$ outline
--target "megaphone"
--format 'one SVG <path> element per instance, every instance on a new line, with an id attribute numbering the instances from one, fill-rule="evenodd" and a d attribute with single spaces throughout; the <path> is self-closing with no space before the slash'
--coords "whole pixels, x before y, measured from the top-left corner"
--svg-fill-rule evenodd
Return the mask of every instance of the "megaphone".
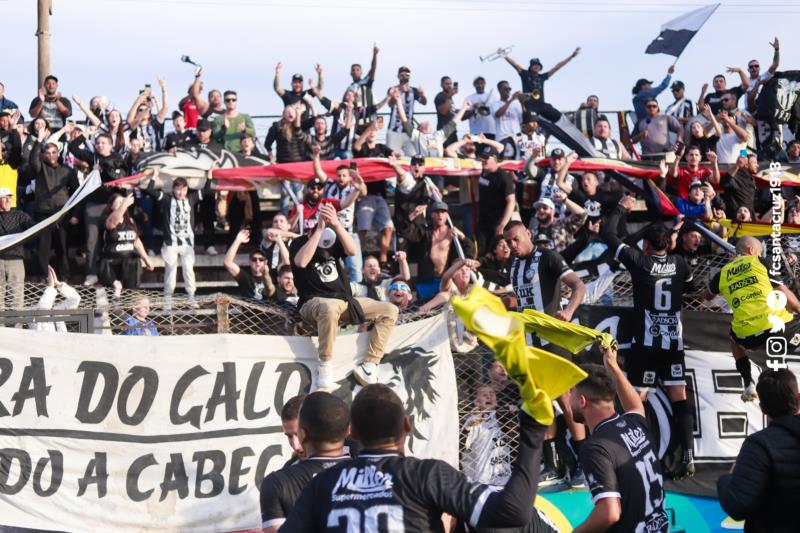
<path id="1" fill-rule="evenodd" d="M 201 65 L 191 60 L 191 58 L 187 55 L 182 55 L 181 57 L 181 61 L 185 63 L 187 63 L 197 67 L 201 67 Z"/>

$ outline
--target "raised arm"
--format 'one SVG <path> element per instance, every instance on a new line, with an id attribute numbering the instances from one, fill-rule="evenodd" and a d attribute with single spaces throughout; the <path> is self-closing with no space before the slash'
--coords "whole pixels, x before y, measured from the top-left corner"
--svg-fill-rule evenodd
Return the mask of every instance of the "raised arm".
<path id="1" fill-rule="evenodd" d="M 275 68 L 275 73 L 273 83 L 273 88 L 277 95 L 282 98 L 285 94 L 285 90 L 280 86 L 280 75 L 282 68 L 282 63 L 278 62 Z"/>
<path id="2" fill-rule="evenodd" d="M 771 65 L 768 70 L 771 74 L 775 74 L 779 66 L 780 60 L 779 46 L 779 42 L 777 37 L 775 37 L 774 41 L 770 44 L 774 50 L 773 60 Z"/>
<path id="3" fill-rule="evenodd" d="M 721 120 L 727 123 L 736 134 L 740 141 L 746 142 L 748 139 L 748 134 L 746 130 L 737 124 L 735 118 L 725 115 Z"/>
<path id="4" fill-rule="evenodd" d="M 727 67 L 726 71 L 729 73 L 736 73 L 739 75 L 741 82 L 741 87 L 744 91 L 750 86 L 750 82 L 749 77 L 745 71 L 745 70 L 740 67 Z"/>
<path id="5" fill-rule="evenodd" d="M 350 173 L 355 187 L 353 191 L 340 203 L 340 208 L 345 209 L 354 203 L 359 197 L 363 197 L 367 195 L 367 187 L 361 176 L 356 169 L 350 169 Z"/>
<path id="6" fill-rule="evenodd" d="M 508 101 L 504 102 L 502 106 L 500 106 L 494 114 L 495 118 L 501 118 L 505 114 L 509 107 L 515 100 L 519 99 L 521 95 L 520 91 L 515 91 L 509 99 Z"/>
<path id="7" fill-rule="evenodd" d="M 560 62 L 555 65 L 547 72 L 547 76 L 550 77 L 552 76 L 559 70 L 573 59 L 579 54 L 581 49 L 580 47 L 576 47 L 572 54 Z"/>
<path id="8" fill-rule="evenodd" d="M 617 359 L 617 350 L 614 346 L 606 348 L 601 346 L 603 357 L 604 366 L 610 370 L 614 376 L 617 383 L 617 395 L 625 412 L 633 412 L 643 416 L 645 415 L 644 407 L 641 399 L 638 393 L 628 380 L 619 366 Z"/>
<path id="9" fill-rule="evenodd" d="M 78 96 L 73 95 L 72 99 L 81 110 L 95 127 L 99 127 L 101 123 L 100 119 L 87 107 L 84 104 Z"/>
<path id="10" fill-rule="evenodd" d="M 368 71 L 367 77 L 370 81 L 374 81 L 377 67 L 377 58 L 379 51 L 377 44 L 373 44 L 373 53 L 369 73 Z"/>
<path id="11" fill-rule="evenodd" d="M 360 151 L 363 145 L 366 141 L 370 133 L 377 128 L 375 121 L 372 121 L 364 130 L 360 136 L 354 141 L 353 146 L 354 152 Z"/>
<path id="12" fill-rule="evenodd" d="M 555 311 L 554 317 L 568 322 L 571 321 L 577 309 L 583 302 L 586 290 L 585 283 L 573 272 L 568 272 L 562 276 L 561 281 L 571 290 L 571 294 L 568 305 L 562 310 Z"/>
<path id="13" fill-rule="evenodd" d="M 198 109 L 199 114 L 201 115 L 205 114 L 209 107 L 209 104 L 203 99 L 201 90 L 202 82 L 202 67 L 200 67 L 195 75 L 195 79 L 191 87 L 190 96 L 194 101 Z"/>
<path id="14" fill-rule="evenodd" d="M 226 253 L 223 264 L 227 272 L 234 278 L 240 274 L 240 267 L 236 264 L 235 260 L 239 247 L 244 243 L 248 243 L 250 239 L 250 230 L 246 229 L 242 229 L 237 234 L 233 242 Z"/>
<path id="15" fill-rule="evenodd" d="M 159 78 L 157 80 L 160 87 L 161 87 L 162 97 L 161 107 L 160 107 L 157 115 L 157 119 L 160 124 L 164 124 L 169 107 L 169 100 L 167 84 L 165 79 Z"/>
<path id="16" fill-rule="evenodd" d="M 311 147 L 312 157 L 312 161 L 314 173 L 315 177 L 323 181 L 323 182 L 327 182 L 328 178 L 323 169 L 321 165 L 320 159 L 320 155 L 321 149 L 319 145 L 314 145 Z"/>
<path id="17" fill-rule="evenodd" d="M 509 63 L 516 71 L 518 73 L 522 72 L 523 68 L 512 58 L 508 55 L 503 56 L 507 63 Z"/>
<path id="18" fill-rule="evenodd" d="M 556 183 L 557 187 L 566 193 L 566 194 L 570 194 L 572 192 L 573 188 L 566 180 L 570 165 L 578 159 L 577 153 L 572 152 L 566 156 L 566 162 L 561 169 L 557 174 L 556 179 Z"/>
<path id="19" fill-rule="evenodd" d="M 320 93 L 323 91 L 324 87 L 323 69 L 321 65 L 322 64 L 316 64 L 315 67 L 316 73 L 317 71 L 318 79 L 317 88 Z"/>
<path id="20" fill-rule="evenodd" d="M 709 180 L 710 183 L 715 186 L 719 186 L 721 179 L 721 175 L 718 163 L 718 159 L 717 154 L 713 151 L 708 151 L 706 156 L 711 165 L 712 174 Z"/>
<path id="21" fill-rule="evenodd" d="M 126 120 L 131 129 L 137 128 L 142 119 L 139 109 L 140 105 L 145 104 L 147 97 L 146 91 L 138 94 L 133 103 L 127 115 Z"/>
<path id="22" fill-rule="evenodd" d="M 477 269 L 480 265 L 479 261 L 472 259 L 457 259 L 442 275 L 440 285 L 440 291 L 444 292 L 449 291 L 451 282 L 453 277 L 457 271 L 466 266 L 473 270 Z"/>
<path id="23" fill-rule="evenodd" d="M 396 279 L 400 279 L 405 281 L 409 281 L 411 279 L 411 275 L 409 265 L 407 259 L 407 255 L 405 251 L 397 251 L 395 254 L 395 258 L 398 264 L 399 269 L 399 273 Z"/>
<path id="24" fill-rule="evenodd" d="M 108 230 L 112 230 L 123 221 L 124 215 L 127 210 L 134 202 L 135 198 L 133 194 L 126 195 L 119 207 L 110 213 L 105 222 L 105 228 Z"/>

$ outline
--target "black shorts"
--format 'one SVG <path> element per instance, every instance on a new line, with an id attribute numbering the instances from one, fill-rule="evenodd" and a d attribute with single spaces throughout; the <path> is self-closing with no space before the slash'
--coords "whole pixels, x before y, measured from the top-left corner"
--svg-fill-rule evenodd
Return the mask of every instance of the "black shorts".
<path id="1" fill-rule="evenodd" d="M 742 338 L 735 335 L 731 329 L 730 336 L 733 341 L 740 346 L 749 350 L 760 352 L 765 352 L 766 357 L 778 357 L 786 355 L 800 355 L 800 318 L 796 318 L 784 324 L 784 331 L 772 334 L 768 331 Z"/>
<path id="2" fill-rule="evenodd" d="M 638 389 L 654 389 L 659 381 L 665 386 L 685 385 L 685 355 L 683 350 L 667 350 L 659 348 L 637 346 L 635 344 L 631 349 L 625 351 L 625 368 L 628 379 L 633 386 Z"/>

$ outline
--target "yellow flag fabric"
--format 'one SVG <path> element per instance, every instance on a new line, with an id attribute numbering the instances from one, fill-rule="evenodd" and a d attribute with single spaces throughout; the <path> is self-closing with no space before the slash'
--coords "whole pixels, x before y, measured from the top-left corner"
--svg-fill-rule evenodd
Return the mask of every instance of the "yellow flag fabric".
<path id="1" fill-rule="evenodd" d="M 728 230 L 728 237 L 734 237 L 753 236 L 758 237 L 769 236 L 773 230 L 773 226 L 768 223 L 741 223 L 732 221 L 728 219 L 720 219 L 717 222 Z M 800 234 L 800 226 L 781 224 L 781 234 Z M 710 226 L 710 221 L 705 224 Z"/>
<path id="2" fill-rule="evenodd" d="M 592 344 L 599 343 L 605 347 L 616 345 L 616 340 L 608 333 L 603 333 L 587 327 L 557 319 L 542 312 L 526 308 L 521 314 L 517 313 L 524 324 L 526 331 L 534 333 L 539 337 L 566 349 L 575 354 Z"/>
<path id="3" fill-rule="evenodd" d="M 455 311 L 469 331 L 473 333 L 493 351 L 497 359 L 505 368 L 510 378 L 518 384 L 523 402 L 522 409 L 539 423 L 547 425 L 552 423 L 554 416 L 552 400 L 568 390 L 588 375 L 570 361 L 543 350 L 527 346 L 525 339 L 525 328 L 521 314 L 507 311 L 501 300 L 483 288 L 475 286 L 465 298 L 454 296 L 451 302 Z"/>
<path id="4" fill-rule="evenodd" d="M 17 193 L 18 171 L 7 164 L 0 164 L 0 188 L 7 188 L 11 190 L 12 194 L 12 202 L 11 207 L 16 209 L 17 203 Z"/>

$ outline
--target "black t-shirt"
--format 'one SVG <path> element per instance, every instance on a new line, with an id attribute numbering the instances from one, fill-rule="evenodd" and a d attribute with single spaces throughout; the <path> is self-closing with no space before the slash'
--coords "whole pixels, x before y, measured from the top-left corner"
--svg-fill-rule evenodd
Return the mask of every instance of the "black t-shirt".
<path id="1" fill-rule="evenodd" d="M 738 169 L 732 174 L 727 174 L 722 177 L 721 182 L 721 186 L 724 192 L 721 195 L 725 205 L 726 215 L 730 220 L 735 220 L 737 209 L 742 206 L 746 206 L 752 211 L 754 207 L 755 195 L 756 190 L 754 180 L 748 169 Z"/>
<path id="2" fill-rule="evenodd" d="M 525 309 L 533 309 L 553 315 L 558 308 L 560 300 L 560 277 L 572 271 L 562 256 L 553 250 L 543 249 L 537 249 L 528 256 L 514 258 L 510 271 L 510 280 L 517 299 L 517 308 L 520 312 Z"/>
<path id="3" fill-rule="evenodd" d="M 481 226 L 487 227 L 496 225 L 502 219 L 506 204 L 506 196 L 514 194 L 515 190 L 512 173 L 502 170 L 498 170 L 490 173 L 484 172 L 479 179 L 479 186 L 480 208 L 479 215 L 481 222 Z"/>
<path id="4" fill-rule="evenodd" d="M 527 70 L 521 70 L 519 74 L 522 86 L 522 92 L 530 94 L 537 90 L 540 96 L 537 100 L 544 101 L 544 83 L 550 76 L 546 73 L 535 74 Z"/>
<path id="5" fill-rule="evenodd" d="M 102 254 L 104 258 L 119 259 L 134 257 L 138 256 L 134 246 L 137 237 L 136 228 L 127 222 L 121 222 L 111 230 L 104 228 L 103 236 L 103 250 Z"/>
<path id="6" fill-rule="evenodd" d="M 261 301 L 266 299 L 267 296 L 265 292 L 266 287 L 263 278 L 255 278 L 249 268 L 241 268 L 235 279 L 240 290 L 240 294 L 246 298 L 250 298 Z"/>
<path id="7" fill-rule="evenodd" d="M 434 100 L 434 104 L 437 110 L 437 130 L 442 129 L 448 122 L 452 120 L 455 115 L 454 107 L 452 104 L 449 112 L 445 114 L 439 114 L 438 107 L 444 103 L 449 99 L 452 99 L 451 95 L 448 94 L 443 91 L 437 94 Z"/>
<path id="8" fill-rule="evenodd" d="M 317 248 L 309 264 L 304 268 L 300 268 L 292 260 L 292 270 L 299 297 L 298 310 L 307 301 L 315 297 L 346 299 L 351 297 L 350 285 L 339 260 L 345 257 L 345 251 L 339 239 L 328 249 Z M 289 250 L 291 258 L 295 258 L 300 248 L 308 242 L 308 236 L 304 235 L 293 240 Z"/>
<path id="9" fill-rule="evenodd" d="M 580 459 L 594 503 L 606 497 L 620 498 L 622 511 L 619 521 L 606 531 L 613 533 L 627 533 L 637 531 L 646 531 L 650 533 L 668 533 L 669 522 L 664 509 L 664 498 L 663 477 L 660 463 L 651 443 L 651 437 L 645 418 L 635 412 L 622 415 L 617 414 L 599 424 L 581 447 Z"/>
<path id="10" fill-rule="evenodd" d="M 281 525 L 290 514 L 303 490 L 317 474 L 344 461 L 350 460 L 349 454 L 339 457 L 313 457 L 300 461 L 293 460 L 283 467 L 264 478 L 261 484 L 260 495 L 260 504 L 262 520 L 262 529 Z"/>
<path id="11" fill-rule="evenodd" d="M 526 415 L 521 415 L 519 454 L 520 459 L 515 463 L 511 478 L 503 491 L 484 485 L 470 482 L 465 475 L 441 460 L 403 457 L 395 453 L 364 451 L 354 460 L 343 462 L 318 474 L 302 493 L 283 529 L 295 533 L 309 533 L 313 532 L 344 533 L 352 531 L 422 533 L 443 532 L 441 514 L 445 512 L 472 525 L 508 526 L 516 523 L 519 510 L 515 502 L 531 501 L 535 495 L 541 456 L 541 443 L 545 429 Z"/>
<path id="12" fill-rule="evenodd" d="M 370 148 L 365 141 L 359 150 L 354 151 L 354 157 L 358 158 L 377 157 L 388 157 L 392 154 L 392 150 L 387 146 L 383 144 L 377 143 L 374 147 Z M 367 194 L 386 197 L 386 184 L 385 180 L 367 182 Z"/>
<path id="13" fill-rule="evenodd" d="M 691 136 L 688 145 L 691 146 L 697 146 L 700 150 L 703 161 L 707 161 L 707 152 L 716 150 L 716 145 L 719 139 L 718 135 L 712 135 L 708 136 L 700 137 Z"/>
<path id="14" fill-rule="evenodd" d="M 726 89 L 725 91 L 716 91 L 705 95 L 704 102 L 709 105 L 712 113 L 716 115 L 723 109 L 722 104 L 722 99 L 725 93 L 729 92 L 734 94 L 737 100 L 743 95 L 745 91 L 741 86 L 737 86 L 730 89 Z"/>
<path id="15" fill-rule="evenodd" d="M 599 190 L 596 191 L 595 194 L 590 196 L 578 188 L 573 188 L 569 198 L 582 207 L 587 211 L 587 216 L 596 216 L 600 215 L 604 216 L 611 212 L 618 203 L 622 195 L 621 192 L 616 193 Z"/>

